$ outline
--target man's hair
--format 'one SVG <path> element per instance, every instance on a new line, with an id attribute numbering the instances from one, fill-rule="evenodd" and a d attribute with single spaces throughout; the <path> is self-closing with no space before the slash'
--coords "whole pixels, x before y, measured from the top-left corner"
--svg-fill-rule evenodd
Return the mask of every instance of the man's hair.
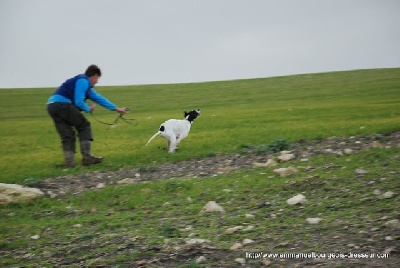
<path id="1" fill-rule="evenodd" d="M 95 75 L 101 76 L 101 72 L 100 68 L 96 65 L 92 64 L 94 65 L 90 65 L 85 72 L 85 75 L 89 77 L 91 77 Z"/>

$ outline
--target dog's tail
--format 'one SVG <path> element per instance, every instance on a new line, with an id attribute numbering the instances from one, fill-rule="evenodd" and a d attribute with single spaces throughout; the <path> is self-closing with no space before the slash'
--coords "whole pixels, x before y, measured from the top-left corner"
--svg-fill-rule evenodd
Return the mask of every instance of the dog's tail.
<path id="1" fill-rule="evenodd" d="M 154 134 L 148 141 L 146 144 L 147 145 L 157 136 L 163 132 L 165 131 L 165 127 L 164 124 L 162 124 L 159 129 L 159 131 Z"/>
<path id="2" fill-rule="evenodd" d="M 157 136 L 162 132 L 159 131 L 157 132 L 150 138 L 146 144 L 146 146 Z"/>

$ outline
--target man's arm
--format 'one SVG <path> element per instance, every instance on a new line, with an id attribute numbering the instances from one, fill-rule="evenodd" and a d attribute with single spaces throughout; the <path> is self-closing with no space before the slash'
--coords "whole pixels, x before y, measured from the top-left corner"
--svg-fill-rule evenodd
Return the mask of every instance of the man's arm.
<path id="1" fill-rule="evenodd" d="M 92 88 L 91 87 L 89 94 L 89 98 L 95 102 L 96 103 L 111 111 L 112 111 L 116 110 L 117 106 L 111 102 L 106 98 L 99 94 Z"/>
<path id="2" fill-rule="evenodd" d="M 85 101 L 85 92 L 89 85 L 89 81 L 87 79 L 81 78 L 76 81 L 75 87 L 74 102 L 77 107 L 83 111 L 87 112 L 87 113 L 91 112 L 91 108 L 90 107 Z"/>

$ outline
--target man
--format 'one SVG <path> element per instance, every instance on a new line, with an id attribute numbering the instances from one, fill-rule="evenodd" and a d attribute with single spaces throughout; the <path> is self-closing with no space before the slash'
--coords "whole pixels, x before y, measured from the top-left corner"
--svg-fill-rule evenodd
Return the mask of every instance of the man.
<path id="1" fill-rule="evenodd" d="M 95 104 L 88 105 L 85 100 L 89 99 L 98 104 L 111 111 L 115 111 L 121 114 L 127 113 L 128 108 L 120 108 L 98 93 L 93 88 L 97 83 L 101 75 L 101 71 L 99 67 L 95 65 L 90 65 L 85 72 L 67 80 L 49 97 L 47 104 L 47 110 L 54 122 L 57 131 L 60 136 L 65 160 L 65 167 L 75 167 L 76 138 L 76 132 L 80 142 L 80 149 L 82 156 L 82 165 L 88 166 L 102 162 L 104 158 L 91 155 L 91 142 L 93 139 L 90 122 L 86 118 L 81 112 L 92 113 L 95 108 Z"/>

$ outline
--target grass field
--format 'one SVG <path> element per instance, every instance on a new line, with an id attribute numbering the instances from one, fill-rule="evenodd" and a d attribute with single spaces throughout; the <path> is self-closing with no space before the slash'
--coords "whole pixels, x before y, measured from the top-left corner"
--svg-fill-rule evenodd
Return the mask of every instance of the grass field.
<path id="1" fill-rule="evenodd" d="M 77 173 L 89 170 L 111 170 L 126 166 L 138 167 L 144 165 L 236 151 L 245 144 L 260 145 L 279 139 L 294 141 L 302 139 L 319 139 L 335 135 L 339 136 L 388 131 L 398 129 L 400 124 L 400 68 L 392 69 L 363 70 L 243 80 L 169 85 L 155 85 L 108 87 L 98 87 L 98 91 L 118 105 L 131 108 L 132 112 L 127 117 L 137 119 L 138 125 L 134 126 L 120 122 L 115 129 L 99 123 L 88 115 L 93 127 L 94 135 L 93 154 L 105 156 L 106 160 L 103 164 L 87 168 L 78 167 L 70 170 L 62 170 L 56 167 L 63 161 L 59 138 L 47 113 L 45 104 L 49 96 L 55 90 L 51 88 L 19 89 L 0 89 L 0 149 L 0 182 L 21 183 L 26 179 L 35 180 L 62 174 Z M 166 144 L 162 138 L 157 138 L 148 147 L 144 146 L 150 136 L 156 132 L 161 122 L 170 118 L 182 118 L 184 110 L 189 110 L 200 107 L 203 115 L 195 121 L 189 137 L 181 143 L 179 154 L 169 155 L 158 148 Z M 94 114 L 102 121 L 112 122 L 117 115 L 99 106 Z M 77 153 L 77 162 L 81 158 Z"/>
<path id="2" fill-rule="evenodd" d="M 398 164 L 399 148 L 378 148 L 349 156 L 339 157 L 332 155 L 313 157 L 306 163 L 295 161 L 283 165 L 292 165 L 298 168 L 298 174 L 290 178 L 279 178 L 269 169 L 250 169 L 199 180 L 190 178 L 148 182 L 122 186 L 113 186 L 56 199 L 46 197 L 29 204 L 14 204 L 0 208 L 0 267 L 134 267 L 136 262 L 187 250 L 182 241 L 189 236 L 185 228 L 191 227 L 197 237 L 210 240 L 215 250 L 205 250 L 224 253 L 207 259 L 207 265 L 218 267 L 236 267 L 235 258 L 244 257 L 244 253 L 229 251 L 231 245 L 246 238 L 256 239 L 256 244 L 244 250 L 271 252 L 284 252 L 347 251 L 350 243 L 369 246 L 358 250 L 381 251 L 399 241 L 398 231 L 389 231 L 384 225 L 386 221 L 398 218 L 399 191 Z M 135 126 L 121 122 L 115 129 L 98 123 L 89 115 L 95 137 L 93 154 L 107 157 L 104 163 L 90 167 L 81 167 L 65 170 L 55 167 L 63 161 L 59 140 L 44 105 L 54 89 L 0 89 L 0 182 L 26 184 L 49 177 L 93 171 L 117 170 L 122 167 L 152 166 L 158 163 L 196 158 L 229 152 L 238 152 L 246 145 L 260 146 L 281 139 L 290 141 L 322 139 L 326 137 L 388 132 L 400 129 L 400 68 L 298 75 L 284 77 L 188 84 L 111 87 L 99 87 L 98 91 L 120 106 L 128 106 L 133 112 L 126 117 L 137 119 L 139 124 Z M 179 152 L 172 155 L 158 148 L 165 145 L 163 138 L 156 138 L 148 147 L 143 146 L 165 119 L 182 117 L 183 111 L 201 107 L 202 115 L 194 122 L 190 135 L 181 143 Z M 199 214 L 200 210 L 208 200 L 215 200 L 227 210 L 225 214 Z M 165 263 L 166 267 L 205 267 L 194 263 L 196 255 Z M 307 196 L 308 202 L 305 206 L 288 206 L 285 200 L 301 192 Z M 226 229 L 238 225 L 255 226 L 250 232 L 239 232 L 229 236 L 223 234 Z M 100 120 L 112 122 L 117 115 L 99 107 L 95 114 Z M 389 199 L 372 194 L 374 189 L 382 192 L 393 191 L 396 195 Z M 309 217 L 320 217 L 323 221 L 317 225 L 307 225 L 304 220 Z M 366 175 L 356 176 L 354 170 L 361 167 L 369 169 Z M 399 264 L 399 258 L 392 258 L 381 267 L 395 267 L 388 264 Z M 349 267 L 340 260 L 334 260 L 336 267 Z M 283 267 L 284 263 L 274 260 L 272 267 Z M 269 206 L 258 206 L 263 201 L 268 201 Z M 384 240 L 390 234 L 393 241 Z M 248 212 L 254 216 L 246 219 Z"/>

